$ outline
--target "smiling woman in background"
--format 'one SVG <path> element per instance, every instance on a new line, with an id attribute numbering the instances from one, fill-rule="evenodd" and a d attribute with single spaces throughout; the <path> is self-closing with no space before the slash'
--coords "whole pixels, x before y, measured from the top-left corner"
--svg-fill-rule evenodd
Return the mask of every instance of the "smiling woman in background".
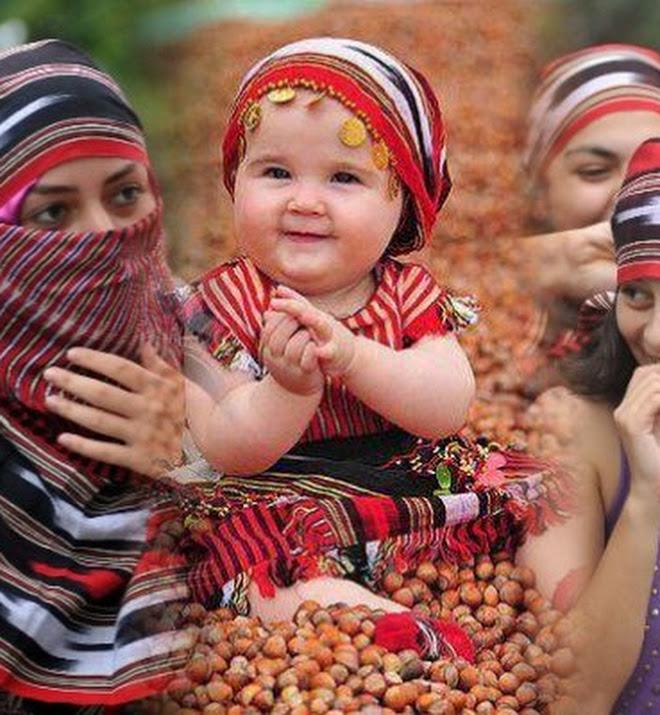
<path id="1" fill-rule="evenodd" d="M 609 44 L 585 48 L 558 58 L 545 67 L 530 110 L 525 164 L 534 188 L 535 212 L 547 230 L 557 232 L 527 239 L 526 244 L 540 268 L 533 273 L 534 287 L 547 311 L 544 344 L 561 353 L 563 333 L 574 326 L 580 302 L 596 291 L 613 288 L 615 284 L 615 265 L 609 218 L 630 157 L 641 142 L 660 133 L 660 55 L 650 48 L 621 44 Z"/>

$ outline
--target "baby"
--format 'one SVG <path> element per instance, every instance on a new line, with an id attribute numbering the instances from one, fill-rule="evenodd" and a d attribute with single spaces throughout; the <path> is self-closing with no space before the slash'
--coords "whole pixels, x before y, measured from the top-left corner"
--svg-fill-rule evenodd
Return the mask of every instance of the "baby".
<path id="1" fill-rule="evenodd" d="M 242 369 L 242 377 L 211 403 L 204 392 L 192 389 L 189 412 L 191 427 L 206 458 L 225 473 L 251 474 L 266 469 L 298 443 L 372 434 L 397 429 L 409 434 L 434 439 L 456 432 L 463 425 L 475 391 L 471 367 L 453 332 L 461 321 L 454 302 L 422 266 L 397 262 L 393 257 L 423 247 L 450 186 L 445 163 L 444 129 L 436 98 L 423 77 L 382 50 L 352 40 L 317 38 L 294 43 L 279 50 L 250 69 L 237 95 L 223 146 L 225 183 L 233 198 L 236 233 L 241 258 L 216 268 L 200 280 L 186 306 L 188 323 L 222 365 Z"/>

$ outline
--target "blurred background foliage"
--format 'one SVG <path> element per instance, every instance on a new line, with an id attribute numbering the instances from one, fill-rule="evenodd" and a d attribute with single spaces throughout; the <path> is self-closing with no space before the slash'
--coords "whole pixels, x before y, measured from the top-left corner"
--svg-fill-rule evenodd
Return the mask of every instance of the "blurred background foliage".
<path id="1" fill-rule="evenodd" d="M 155 72 L 153 46 L 159 42 L 168 42 L 197 23 L 222 19 L 232 15 L 253 16 L 259 19 L 277 17 L 319 7 L 324 4 L 324 0 L 35 0 L 34 0 L 3 0 L 0 4 L 0 24 L 9 19 L 20 19 L 26 24 L 28 41 L 54 36 L 69 40 L 84 47 L 110 72 L 117 75 L 127 88 L 143 89 L 145 73 Z M 656 0 L 527 0 L 539 7 L 541 22 L 542 51 L 549 56 L 581 46 L 598 42 L 633 42 L 654 46 L 660 45 L 660 2 Z M 486 12 L 490 0 L 458 0 L 464 2 L 482 3 Z M 376 0 L 354 0 L 353 4 L 376 4 Z M 412 13 L 415 5 L 409 0 L 400 0 L 404 4 L 410 1 Z M 343 0 L 338 8 L 349 3 Z M 434 0 L 440 4 L 449 0 Z"/>
<path id="2" fill-rule="evenodd" d="M 660 2 L 653 0 L 530 0 L 543 8 L 541 17 L 539 49 L 541 56 L 550 59 L 565 52 L 589 45 L 616 42 L 634 43 L 660 50 Z"/>

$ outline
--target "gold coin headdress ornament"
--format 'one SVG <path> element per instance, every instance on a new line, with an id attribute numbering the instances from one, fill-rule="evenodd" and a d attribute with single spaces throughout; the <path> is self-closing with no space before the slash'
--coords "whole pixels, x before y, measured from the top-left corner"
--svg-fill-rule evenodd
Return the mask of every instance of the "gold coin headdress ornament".
<path id="1" fill-rule="evenodd" d="M 371 140 L 373 162 L 378 169 L 389 170 L 388 193 L 393 199 L 402 188 L 407 198 L 401 220 L 388 249 L 391 256 L 420 249 L 430 237 L 437 215 L 451 187 L 446 163 L 444 126 L 437 99 L 428 81 L 419 73 L 380 48 L 354 40 L 322 37 L 304 40 L 284 46 L 254 65 L 244 77 L 234 102 L 223 142 L 223 170 L 225 187 L 233 194 L 236 171 L 245 149 L 245 142 L 261 121 L 261 101 L 265 100 L 275 105 L 287 104 L 295 99 L 297 88 L 314 92 L 312 103 L 327 97 L 339 101 L 353 114 L 338 127 L 338 138 L 347 147 L 359 147 Z"/>

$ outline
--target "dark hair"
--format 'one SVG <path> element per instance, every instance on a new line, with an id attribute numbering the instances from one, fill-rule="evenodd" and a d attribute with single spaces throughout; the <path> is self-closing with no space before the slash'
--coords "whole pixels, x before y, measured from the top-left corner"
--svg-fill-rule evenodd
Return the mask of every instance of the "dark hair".
<path id="1" fill-rule="evenodd" d="M 403 192 L 402 209 L 398 224 L 386 249 L 386 255 L 393 256 L 405 254 L 415 250 L 419 247 L 420 236 L 422 232 L 421 226 L 412 196 L 408 188 L 401 184 L 401 188 Z"/>
<path id="2" fill-rule="evenodd" d="M 605 401 L 613 408 L 619 405 L 625 394 L 628 384 L 637 365 L 636 361 L 617 326 L 615 309 L 611 308 L 607 313 L 601 324 L 594 330 L 593 335 L 580 352 L 566 357 L 560 362 L 560 371 L 569 387 L 578 394 Z"/>

